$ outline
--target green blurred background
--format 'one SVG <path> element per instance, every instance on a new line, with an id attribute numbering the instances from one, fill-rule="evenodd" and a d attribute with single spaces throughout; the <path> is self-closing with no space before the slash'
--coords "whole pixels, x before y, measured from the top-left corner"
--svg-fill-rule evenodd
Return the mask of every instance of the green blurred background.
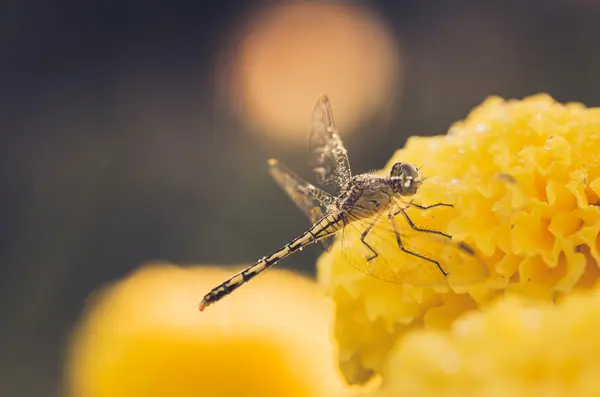
<path id="1" fill-rule="evenodd" d="M 0 4 L 0 136 L 2 191 L 0 206 L 0 396 L 52 396 L 58 394 L 65 342 L 89 294 L 104 283 L 120 278 L 147 260 L 164 259 L 186 264 L 247 264 L 281 246 L 308 227 L 308 221 L 269 177 L 265 163 L 268 157 L 278 157 L 301 175 L 313 180 L 307 162 L 308 128 L 313 105 L 320 94 L 328 94 L 355 173 L 382 167 L 410 135 L 439 135 L 488 96 L 520 97 L 546 91 L 560 101 L 580 101 L 591 107 L 600 104 L 600 0 L 465 1 L 386 1 L 293 3 L 251 0 L 145 2 L 132 0 L 79 2 L 62 0 L 53 2 L 8 0 Z M 319 248 L 314 247 L 279 264 L 312 275 Z M 198 301 L 206 291 L 198 290 Z"/>

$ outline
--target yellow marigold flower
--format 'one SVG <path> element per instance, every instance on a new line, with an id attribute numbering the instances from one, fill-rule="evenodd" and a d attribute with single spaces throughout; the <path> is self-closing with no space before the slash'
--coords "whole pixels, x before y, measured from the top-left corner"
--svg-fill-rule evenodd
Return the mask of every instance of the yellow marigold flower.
<path id="1" fill-rule="evenodd" d="M 519 397 L 542 396 L 569 396 L 590 397 L 600 395 L 600 319 L 597 314 L 600 310 L 600 291 L 575 294 L 557 305 L 549 303 L 534 306 L 513 297 L 506 298 L 484 311 L 468 315 L 456 321 L 449 331 L 432 330 L 409 333 L 392 352 L 386 367 L 387 377 L 382 389 L 381 396 L 422 396 L 467 397 L 504 396 Z"/>
<path id="2" fill-rule="evenodd" d="M 408 209 L 415 224 L 447 232 L 456 240 L 464 241 L 479 253 L 483 268 L 472 267 L 474 273 L 485 269 L 488 275 L 482 283 L 429 288 L 385 283 L 354 270 L 340 254 L 340 244 L 319 259 L 319 280 L 336 303 L 335 333 L 339 346 L 340 367 L 349 383 L 363 383 L 375 374 L 382 374 L 391 349 L 409 330 L 416 328 L 446 329 L 465 312 L 485 306 L 504 294 L 542 301 L 556 300 L 575 288 L 589 288 L 598 277 L 600 212 L 600 164 L 600 109 L 587 108 L 580 104 L 559 104 L 547 95 L 538 95 L 519 101 L 490 97 L 464 120 L 453 124 L 446 135 L 431 137 L 411 137 L 403 149 L 397 151 L 380 174 L 388 175 L 393 164 L 400 161 L 420 166 L 427 179 L 414 198 L 417 203 L 427 205 L 443 202 L 454 204 L 454 208 L 434 208 L 424 211 Z M 405 255 L 402 260 L 393 261 L 396 266 L 410 266 L 412 259 Z M 464 262 L 456 261 L 445 265 L 460 267 Z M 470 271 L 468 266 L 464 269 L 467 279 Z"/>
<path id="3" fill-rule="evenodd" d="M 232 269 L 179 267 L 167 264 L 156 264 L 142 268 L 123 280 L 105 289 L 96 297 L 73 336 L 67 360 L 67 388 L 70 395 L 77 397 L 232 396 L 341 396 L 345 389 L 335 365 L 333 345 L 330 336 L 332 309 L 314 282 L 289 272 L 273 269 L 219 303 L 219 308 L 201 313 L 196 309 L 199 296 L 231 274 Z"/>

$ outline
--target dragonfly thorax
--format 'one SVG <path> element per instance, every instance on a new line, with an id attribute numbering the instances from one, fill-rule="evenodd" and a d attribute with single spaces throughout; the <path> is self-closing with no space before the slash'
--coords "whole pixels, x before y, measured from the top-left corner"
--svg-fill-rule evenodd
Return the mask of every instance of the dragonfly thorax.
<path id="1" fill-rule="evenodd" d="M 362 174 L 354 177 L 343 186 L 340 194 L 337 200 L 338 208 L 341 210 L 359 212 L 369 215 L 388 207 L 391 202 L 391 198 L 395 193 L 390 178 L 380 176 L 372 174 Z"/>

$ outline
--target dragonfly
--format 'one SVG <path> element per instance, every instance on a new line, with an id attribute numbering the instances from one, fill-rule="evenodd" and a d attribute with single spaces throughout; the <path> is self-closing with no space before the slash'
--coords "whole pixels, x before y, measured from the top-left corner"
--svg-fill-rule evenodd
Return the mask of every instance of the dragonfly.
<path id="1" fill-rule="evenodd" d="M 330 193 L 305 181 L 276 159 L 269 159 L 268 163 L 271 176 L 311 221 L 312 227 L 270 255 L 260 259 L 254 264 L 235 274 L 207 293 L 199 305 L 200 311 L 222 299 L 281 260 L 318 241 L 326 251 L 330 252 L 337 236 L 341 236 L 340 241 L 343 258 L 357 270 L 382 281 L 428 287 L 447 285 L 453 276 L 455 285 L 468 285 L 479 282 L 487 276 L 486 269 L 475 250 L 464 242 L 454 241 L 451 235 L 436 229 L 417 225 L 409 214 L 409 210 L 426 212 L 439 207 L 453 208 L 453 204 L 443 203 L 421 205 L 411 199 L 426 179 L 418 167 L 410 163 L 400 162 L 394 163 L 388 177 L 369 172 L 353 176 L 347 153 L 334 122 L 332 109 L 328 96 L 324 95 L 318 99 L 313 111 L 309 144 L 311 162 L 318 184 L 335 192 Z"/>

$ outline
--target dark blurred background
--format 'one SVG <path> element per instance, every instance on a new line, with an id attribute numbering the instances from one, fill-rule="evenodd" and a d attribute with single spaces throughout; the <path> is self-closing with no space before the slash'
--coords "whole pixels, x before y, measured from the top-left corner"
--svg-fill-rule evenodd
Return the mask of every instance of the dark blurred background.
<path id="1" fill-rule="evenodd" d="M 501 1 L 389 1 L 288 3 L 256 0 L 186 1 L 3 1 L 0 7 L 0 173 L 2 180 L 0 259 L 0 396 L 58 396 L 65 342 L 91 291 L 121 277 L 148 260 L 164 259 L 184 264 L 247 264 L 271 252 L 304 230 L 309 222 L 268 176 L 266 159 L 275 155 L 306 178 L 312 178 L 307 162 L 308 125 L 315 100 L 323 93 L 328 94 L 355 173 L 382 167 L 410 135 L 439 135 L 488 96 L 520 97 L 546 91 L 560 101 L 580 101 L 592 107 L 600 104 L 600 0 Z M 313 275 L 318 246 L 279 264 Z"/>

